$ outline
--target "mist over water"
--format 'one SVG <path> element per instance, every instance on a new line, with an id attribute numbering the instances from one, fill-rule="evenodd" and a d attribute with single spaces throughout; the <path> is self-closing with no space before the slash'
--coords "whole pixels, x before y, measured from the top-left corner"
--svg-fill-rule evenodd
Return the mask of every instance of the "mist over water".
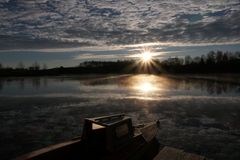
<path id="1" fill-rule="evenodd" d="M 54 77 L 4 78 L 0 79 L 0 155 L 1 159 L 6 159 L 13 158 L 19 155 L 48 145 L 57 143 L 81 135 L 82 127 L 84 118 L 119 113 L 124 113 L 131 116 L 135 124 L 153 121 L 159 119 L 161 124 L 161 129 L 159 130 L 158 137 L 160 143 L 184 149 L 187 151 L 201 154 L 214 159 L 240 159 L 240 84 L 239 77 L 226 80 L 221 77 L 211 77 L 167 76 L 145 75 L 90 75 L 88 76 Z"/>

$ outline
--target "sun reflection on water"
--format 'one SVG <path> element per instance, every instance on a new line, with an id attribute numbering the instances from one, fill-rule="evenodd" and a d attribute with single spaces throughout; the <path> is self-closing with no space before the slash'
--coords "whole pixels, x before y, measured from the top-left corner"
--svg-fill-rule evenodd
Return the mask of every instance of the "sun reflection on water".
<path id="1" fill-rule="evenodd" d="M 163 82 L 161 78 L 160 80 L 158 76 L 150 75 L 136 75 L 138 76 L 134 76 L 128 80 L 131 81 L 131 89 L 135 92 L 136 98 L 145 99 L 154 99 L 158 97 L 159 95 L 163 94 L 164 86 L 162 85 L 166 82 L 163 80 Z"/>
<path id="2" fill-rule="evenodd" d="M 144 99 L 145 100 L 156 100 L 160 98 L 165 96 L 166 92 L 168 92 L 170 83 L 168 78 L 162 76 L 147 74 L 138 74 L 136 75 L 127 75 L 115 76 L 111 76 L 107 78 L 98 78 L 97 80 L 91 81 L 86 81 L 85 84 L 93 86 L 92 90 L 93 89 L 95 90 L 104 91 L 103 90 L 107 93 L 104 96 L 108 95 L 116 97 L 117 96 L 124 98 Z M 100 95 L 103 95 L 102 91 L 101 93 L 100 91 Z"/>
<path id="3" fill-rule="evenodd" d="M 154 86 L 155 85 L 149 82 L 142 82 L 144 83 L 140 83 L 136 86 L 136 90 L 137 89 L 142 92 L 145 93 L 147 93 L 152 92 L 157 90 L 158 89 Z"/>

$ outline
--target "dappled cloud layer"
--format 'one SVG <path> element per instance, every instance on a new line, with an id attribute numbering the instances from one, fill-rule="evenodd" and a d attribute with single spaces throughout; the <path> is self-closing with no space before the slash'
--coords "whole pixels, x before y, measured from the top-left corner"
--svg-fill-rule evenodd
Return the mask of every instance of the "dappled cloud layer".
<path id="1" fill-rule="evenodd" d="M 149 42 L 161 42 L 210 43 L 234 43 L 239 42 L 240 38 L 240 4 L 239 0 L 198 0 L 200 1 L 190 0 L 186 1 L 180 0 L 164 0 L 160 1 L 152 0 L 128 0 L 124 1 L 110 0 L 106 1 L 94 0 L 70 0 L 66 1 L 54 0 L 0 0 L 0 49 L 39 48 L 62 48 L 92 46 L 117 45 L 133 44 Z"/>

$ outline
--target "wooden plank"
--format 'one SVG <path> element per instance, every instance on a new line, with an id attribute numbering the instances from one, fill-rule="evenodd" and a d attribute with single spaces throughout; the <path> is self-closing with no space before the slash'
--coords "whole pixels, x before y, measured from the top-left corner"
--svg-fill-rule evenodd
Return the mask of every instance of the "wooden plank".
<path id="1" fill-rule="evenodd" d="M 59 155 L 64 154 L 64 150 L 68 147 L 70 147 L 75 144 L 80 143 L 81 139 L 80 138 L 76 138 L 78 139 L 75 139 L 65 142 L 49 146 L 45 148 L 44 148 L 28 153 L 16 158 L 15 160 L 23 160 L 32 159 L 36 158 L 37 160 L 38 156 L 40 156 L 45 154 L 49 154 L 51 157 L 51 152 L 52 154 L 55 150 L 55 152 L 59 152 Z"/>
<path id="2" fill-rule="evenodd" d="M 205 160 L 205 157 L 200 155 L 184 152 L 183 150 L 182 150 L 170 147 L 166 147 L 168 146 L 164 147 L 154 159 L 155 160 Z"/>
<path id="3" fill-rule="evenodd" d="M 149 142 L 154 138 L 156 137 L 157 132 L 158 128 L 157 130 L 157 126 L 156 122 L 153 122 L 140 129 L 140 131 L 141 131 L 144 138 L 147 142 Z"/>

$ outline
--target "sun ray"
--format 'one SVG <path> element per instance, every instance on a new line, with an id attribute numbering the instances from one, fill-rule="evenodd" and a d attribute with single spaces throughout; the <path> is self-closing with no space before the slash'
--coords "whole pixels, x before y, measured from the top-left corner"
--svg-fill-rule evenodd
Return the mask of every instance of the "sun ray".
<path id="1" fill-rule="evenodd" d="M 138 63 L 139 72 L 142 73 L 140 72 L 147 73 L 152 73 L 155 67 L 152 66 L 155 65 L 154 59 L 154 55 L 152 51 L 149 49 L 143 49 L 141 53 L 138 57 L 139 59 L 137 63 Z"/>
<path id="2" fill-rule="evenodd" d="M 132 55 L 127 56 L 135 59 L 133 64 L 129 65 L 127 69 L 127 70 L 131 71 L 131 70 L 136 72 L 137 73 L 161 73 L 163 71 L 161 67 L 158 59 L 156 58 L 159 56 L 159 52 L 155 52 L 151 50 L 153 49 L 148 48 L 144 48 L 140 50 L 140 53 L 136 53 Z"/>

